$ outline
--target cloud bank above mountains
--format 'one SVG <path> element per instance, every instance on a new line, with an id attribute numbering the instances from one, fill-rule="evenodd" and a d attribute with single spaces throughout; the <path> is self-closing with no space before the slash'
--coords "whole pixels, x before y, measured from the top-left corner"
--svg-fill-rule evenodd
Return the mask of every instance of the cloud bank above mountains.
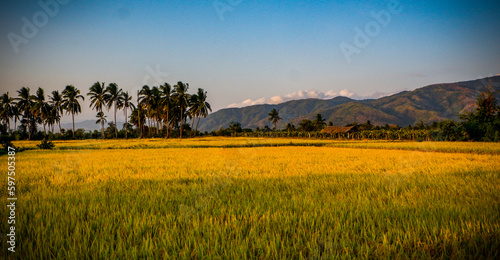
<path id="1" fill-rule="evenodd" d="M 334 98 L 338 96 L 342 96 L 358 100 L 369 99 L 375 99 L 391 95 L 397 93 L 388 93 L 376 92 L 370 95 L 360 95 L 347 89 L 342 89 L 338 93 L 332 90 L 325 92 L 314 90 L 303 90 L 295 92 L 285 95 L 279 95 L 267 98 L 263 97 L 256 100 L 251 99 L 247 99 L 239 103 L 233 103 L 228 105 L 227 108 L 237 108 L 255 105 L 266 104 L 277 104 L 293 100 L 306 99 L 310 98 L 323 99 L 329 99 Z"/>

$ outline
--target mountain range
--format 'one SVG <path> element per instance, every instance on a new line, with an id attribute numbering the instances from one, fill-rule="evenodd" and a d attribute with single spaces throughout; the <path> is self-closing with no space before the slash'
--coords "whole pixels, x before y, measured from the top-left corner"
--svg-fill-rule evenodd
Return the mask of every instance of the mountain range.
<path id="1" fill-rule="evenodd" d="M 368 120 L 375 125 L 394 124 L 404 126 L 422 121 L 428 123 L 450 119 L 457 120 L 459 114 L 473 109 L 478 95 L 489 86 L 497 90 L 497 98 L 500 98 L 500 75 L 471 81 L 430 85 L 410 91 L 405 91 L 389 96 L 377 99 L 357 100 L 339 96 L 332 99 L 309 99 L 295 100 L 273 105 L 269 104 L 248 106 L 249 107 L 223 109 L 211 114 L 206 118 L 200 120 L 199 131 L 211 131 L 226 128 L 232 121 L 241 123 L 242 127 L 254 129 L 257 127 L 272 126 L 268 119 L 268 113 L 274 108 L 279 109 L 279 115 L 282 119 L 277 125 L 278 129 L 284 128 L 289 122 L 297 126 L 302 119 L 314 119 L 317 114 L 321 114 L 327 122 L 331 122 L 335 125 L 344 125 L 355 122 L 364 123 Z"/>

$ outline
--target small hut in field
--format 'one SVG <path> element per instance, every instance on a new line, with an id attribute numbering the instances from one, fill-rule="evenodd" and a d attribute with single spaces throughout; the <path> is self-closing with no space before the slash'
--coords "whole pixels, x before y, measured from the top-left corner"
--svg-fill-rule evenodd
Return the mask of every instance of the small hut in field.
<path id="1" fill-rule="evenodd" d="M 357 127 L 355 126 L 342 127 L 340 126 L 327 126 L 320 132 L 326 134 L 330 134 L 331 136 L 332 137 L 336 135 L 340 136 L 339 137 L 339 139 L 341 135 L 346 135 L 348 139 L 350 138 L 352 134 L 357 132 L 359 131 Z"/>

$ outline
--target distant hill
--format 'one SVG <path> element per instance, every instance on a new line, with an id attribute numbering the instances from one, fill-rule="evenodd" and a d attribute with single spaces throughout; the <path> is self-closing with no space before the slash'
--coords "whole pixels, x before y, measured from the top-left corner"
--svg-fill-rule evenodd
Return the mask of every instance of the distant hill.
<path id="1" fill-rule="evenodd" d="M 220 127 L 227 128 L 231 121 L 240 122 L 243 128 L 249 128 L 264 127 L 265 125 L 269 125 L 268 119 L 268 113 L 274 108 L 279 109 L 282 120 L 278 126 L 284 124 L 297 118 L 308 114 L 312 111 L 318 111 L 354 101 L 352 99 L 345 97 L 338 97 L 328 100 L 314 99 L 294 100 L 275 105 L 267 105 L 269 104 L 251 106 L 240 108 L 233 108 L 223 109 L 211 114 L 206 118 L 200 120 L 199 131 L 210 131 L 219 129 Z"/>
<path id="2" fill-rule="evenodd" d="M 431 85 L 411 91 L 406 91 L 390 96 L 374 100 L 355 100 L 345 97 L 337 97 L 329 100 L 313 99 L 296 100 L 274 105 L 257 105 L 240 108 L 231 108 L 219 110 L 200 121 L 199 130 L 204 131 L 217 130 L 222 127 L 226 129 L 231 121 L 240 122 L 243 128 L 253 128 L 266 126 L 272 126 L 267 119 L 272 108 L 279 109 L 282 120 L 278 123 L 277 128 L 284 128 L 288 122 L 297 126 L 302 119 L 313 119 L 319 112 L 327 122 L 331 121 L 335 125 L 344 125 L 354 122 L 363 123 L 369 120 L 375 125 L 394 124 L 404 126 L 422 121 L 426 123 L 448 119 L 458 120 L 458 114 L 474 108 L 476 99 L 480 92 L 485 90 L 487 85 L 492 85 L 496 90 L 500 90 L 500 76 L 493 77 L 463 82 Z"/>

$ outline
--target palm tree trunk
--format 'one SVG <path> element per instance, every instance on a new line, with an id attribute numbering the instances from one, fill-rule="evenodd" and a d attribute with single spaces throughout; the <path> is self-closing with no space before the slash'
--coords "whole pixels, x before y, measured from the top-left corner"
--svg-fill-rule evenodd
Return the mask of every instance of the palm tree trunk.
<path id="1" fill-rule="evenodd" d="M 27 123 L 28 127 L 28 139 L 31 140 L 31 120 L 29 115 L 29 113 L 27 117 L 28 119 L 28 125 Z"/>
<path id="2" fill-rule="evenodd" d="M 182 139 L 183 122 L 183 110 L 181 107 L 181 111 L 180 126 L 180 139 Z"/>
<path id="3" fill-rule="evenodd" d="M 104 139 L 104 122 L 101 118 L 101 129 L 102 139 Z"/>
<path id="4" fill-rule="evenodd" d="M 73 132 L 72 130 L 73 134 L 72 132 L 73 136 L 73 140 L 75 137 L 75 131 L 74 116 L 74 112 L 72 112 L 72 128 Z"/>
<path id="5" fill-rule="evenodd" d="M 118 134 L 117 129 L 118 125 L 117 124 L 116 117 L 117 107 L 117 103 L 115 99 L 114 106 L 115 110 L 114 111 L 115 130 L 115 139 L 117 139 L 117 132 Z"/>
<path id="6" fill-rule="evenodd" d="M 125 130 L 126 130 L 125 134 L 125 138 L 128 139 L 128 129 L 127 114 L 127 108 L 125 108 L 125 122 L 126 120 L 125 126 Z"/>
<path id="7" fill-rule="evenodd" d="M 59 133 L 62 133 L 60 121 L 59 119 L 58 123 L 59 129 Z"/>
<path id="8" fill-rule="evenodd" d="M 167 116 L 166 120 L 167 124 L 167 133 L 166 137 L 168 140 L 169 136 L 170 122 L 169 119 L 169 112 L 167 109 Z"/>
<path id="9" fill-rule="evenodd" d="M 197 122 L 195 130 L 195 136 L 197 134 L 197 130 L 201 116 L 199 116 Z"/>
<path id="10" fill-rule="evenodd" d="M 141 107 L 140 106 L 139 99 L 138 97 L 138 102 L 137 106 L 138 116 L 137 116 L 139 131 L 139 138 L 142 138 L 142 124 L 141 120 L 140 111 Z"/>

